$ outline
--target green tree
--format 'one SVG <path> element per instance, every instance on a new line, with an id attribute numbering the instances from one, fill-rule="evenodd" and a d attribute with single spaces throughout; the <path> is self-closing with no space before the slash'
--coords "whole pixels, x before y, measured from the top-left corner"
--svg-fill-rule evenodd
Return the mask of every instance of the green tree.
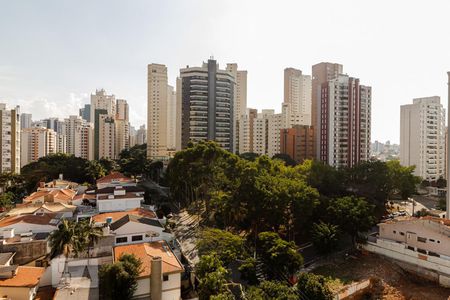
<path id="1" fill-rule="evenodd" d="M 98 161 L 92 160 L 93 161 L 88 161 L 88 162 L 85 169 L 86 174 L 89 179 L 89 182 L 94 182 L 98 179 L 106 175 L 106 171 L 102 165 Z"/>
<path id="2" fill-rule="evenodd" d="M 420 178 L 414 175 L 415 166 L 401 166 L 399 160 L 394 160 L 386 163 L 389 171 L 389 173 L 392 179 L 393 191 L 397 192 L 401 195 L 402 199 L 406 199 L 416 193 L 416 189 L 420 182 Z"/>
<path id="3" fill-rule="evenodd" d="M 272 159 L 276 159 L 280 160 L 284 162 L 286 166 L 296 166 L 298 164 L 292 157 L 287 154 L 279 153 L 281 154 L 275 154 L 272 158 Z"/>
<path id="4" fill-rule="evenodd" d="M 375 224 L 374 211 L 374 206 L 368 203 L 364 198 L 352 196 L 343 197 L 334 199 L 328 208 L 328 212 L 333 223 L 337 224 L 341 229 L 352 237 L 352 242 L 355 243 L 355 239 L 359 232 L 366 232 Z"/>
<path id="5" fill-rule="evenodd" d="M 213 229 L 209 228 L 202 231 L 200 238 L 197 243 L 198 252 L 200 256 L 206 255 L 210 255 L 215 253 L 220 261 L 222 261 L 225 266 L 232 262 L 241 257 L 245 257 L 244 239 L 237 235 L 232 234 L 231 232 L 225 231 L 218 229 Z"/>
<path id="6" fill-rule="evenodd" d="M 293 242 L 288 242 L 280 238 L 279 234 L 272 232 L 263 232 L 258 235 L 257 252 L 264 265 L 265 271 L 269 278 L 273 279 L 279 277 L 280 273 L 288 276 L 292 275 L 299 270 L 303 263 L 303 258 Z"/>
<path id="7" fill-rule="evenodd" d="M 249 161 L 253 161 L 252 162 L 256 160 L 259 156 L 258 154 L 251 152 L 245 152 L 247 153 L 243 153 L 239 155 L 240 157 L 241 158 Z"/>
<path id="8" fill-rule="evenodd" d="M 128 176 L 136 176 L 145 174 L 148 170 L 148 167 L 151 161 L 147 159 L 147 144 L 138 145 L 134 146 L 129 149 L 125 149 L 120 152 L 118 161 L 120 172 Z"/>
<path id="9" fill-rule="evenodd" d="M 320 221 L 320 223 L 314 223 L 311 235 L 314 246 L 320 253 L 329 253 L 336 249 L 338 244 L 339 236 L 339 229 L 337 225 L 330 224 Z"/>
<path id="10" fill-rule="evenodd" d="M 211 296 L 222 294 L 227 292 L 228 290 L 226 286 L 228 274 L 228 271 L 223 267 L 222 263 L 214 253 L 213 255 L 205 255 L 201 257 L 195 268 L 197 276 L 199 280 L 198 289 L 199 299 L 204 300 L 210 299 Z"/>
<path id="11" fill-rule="evenodd" d="M 248 258 L 244 260 L 238 269 L 241 275 L 241 279 L 246 280 L 250 285 L 254 285 L 258 283 L 256 268 L 257 260 L 252 257 L 248 257 Z"/>
<path id="12" fill-rule="evenodd" d="M 64 218 L 61 223 L 58 225 L 58 229 L 54 231 L 50 234 L 49 240 L 49 244 L 51 249 L 50 254 L 51 258 L 55 257 L 62 254 L 67 257 L 70 253 L 72 249 L 73 243 L 73 237 L 75 233 L 75 223 Z"/>
<path id="13" fill-rule="evenodd" d="M 271 299 L 278 300 L 296 300 L 300 298 L 295 288 L 290 287 L 286 284 L 282 282 L 276 281 L 262 281 L 258 287 L 252 286 L 246 291 L 246 299 L 259 300 L 267 300 Z"/>
<path id="14" fill-rule="evenodd" d="M 7 209 L 12 207 L 14 203 L 14 199 L 15 195 L 11 192 L 7 192 L 0 194 L 0 208 L 2 208 Z"/>
<path id="15" fill-rule="evenodd" d="M 317 189 L 321 195 L 330 196 L 340 196 L 345 194 L 345 186 L 346 174 L 344 170 L 339 170 L 333 167 L 321 162 L 314 160 L 305 160 L 304 162 L 296 167 L 296 169 L 305 179 L 307 183 L 311 186 Z"/>
<path id="16" fill-rule="evenodd" d="M 436 182 L 436 186 L 439 188 L 445 188 L 447 186 L 447 182 L 446 179 L 444 179 L 441 175 Z"/>
<path id="17" fill-rule="evenodd" d="M 127 254 L 123 254 L 117 262 L 101 266 L 99 272 L 100 289 L 104 298 L 104 299 L 121 300 L 132 299 L 133 295 L 137 288 L 137 280 L 141 271 L 142 262 L 133 255 Z"/>
<path id="18" fill-rule="evenodd" d="M 113 171 L 117 170 L 118 167 L 116 161 L 113 160 L 109 158 L 103 158 L 105 157 L 98 159 L 98 162 L 102 167 L 104 170 L 106 174 L 110 174 Z"/>
<path id="19" fill-rule="evenodd" d="M 329 288 L 326 281 L 325 277 L 311 273 L 301 273 L 298 279 L 297 287 L 302 293 L 304 295 L 309 299 L 320 300 L 329 300 L 333 299 L 333 293 Z"/>

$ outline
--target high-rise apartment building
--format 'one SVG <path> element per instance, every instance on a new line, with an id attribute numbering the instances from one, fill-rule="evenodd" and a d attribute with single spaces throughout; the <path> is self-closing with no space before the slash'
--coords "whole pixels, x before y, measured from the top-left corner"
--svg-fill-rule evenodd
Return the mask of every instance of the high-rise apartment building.
<path id="1" fill-rule="evenodd" d="M 21 129 L 27 128 L 31 128 L 32 126 L 32 114 L 28 113 L 22 113 L 20 116 Z"/>
<path id="2" fill-rule="evenodd" d="M 40 158 L 57 152 L 57 134 L 54 130 L 41 127 L 42 128 L 37 127 L 33 128 L 26 128 L 21 131 L 21 167 L 32 162 L 36 161 Z"/>
<path id="3" fill-rule="evenodd" d="M 66 145 L 67 153 L 72 154 L 77 157 L 81 157 L 90 160 L 94 159 L 94 130 L 92 124 L 83 119 L 79 116 L 69 116 L 69 118 L 65 119 L 65 141 Z M 60 138 L 63 139 L 60 143 L 64 143 L 64 138 Z M 61 144 L 59 148 L 63 147 Z"/>
<path id="4" fill-rule="evenodd" d="M 429 97 L 413 99 L 413 104 L 401 105 L 400 122 L 400 163 L 405 166 L 416 166 L 415 171 L 415 175 L 420 176 L 423 180 L 434 181 L 445 176 L 445 112 L 438 96 Z"/>
<path id="5" fill-rule="evenodd" d="M 338 167 L 351 167 L 362 161 L 368 160 L 370 153 L 371 109 L 371 87 L 360 85 L 359 79 L 340 74 L 335 78 L 323 83 L 319 94 L 321 102 L 318 111 L 320 115 L 320 123 L 315 129 L 316 138 L 319 138 L 319 146 L 320 160 L 332 166 Z"/>
<path id="6" fill-rule="evenodd" d="M 160 64 L 150 64 L 148 67 L 148 84 L 147 129 L 147 157 L 152 159 L 157 158 L 168 157 L 167 147 L 167 119 L 168 83 L 167 66 Z"/>
<path id="7" fill-rule="evenodd" d="M 137 145 L 141 145 L 147 143 L 147 131 L 145 127 L 145 123 L 144 125 L 141 125 L 139 129 L 137 131 L 136 143 Z"/>
<path id="8" fill-rule="evenodd" d="M 290 112 L 295 118 L 301 115 L 306 115 L 311 116 L 311 111 L 312 83 L 310 75 L 303 75 L 301 70 L 296 69 L 292 68 L 286 68 L 284 71 L 284 103 L 290 104 Z"/>
<path id="9" fill-rule="evenodd" d="M 118 99 L 116 103 L 116 107 L 115 126 L 115 154 L 117 158 L 121 151 L 125 149 L 130 149 L 130 134 L 129 111 L 129 106 L 126 100 Z"/>
<path id="10" fill-rule="evenodd" d="M 115 96 L 106 94 L 105 89 L 96 90 L 96 93 L 91 95 L 90 119 L 94 126 L 94 159 L 107 158 L 114 159 L 116 154 L 115 129 L 115 125 L 114 123 L 116 118 L 117 110 L 116 106 L 117 104 Z"/>
<path id="11" fill-rule="evenodd" d="M 91 114 L 91 105 L 86 103 L 84 107 L 79 109 L 79 116 L 81 117 L 88 122 L 91 122 L 91 118 L 90 120 Z"/>
<path id="12" fill-rule="evenodd" d="M 176 92 L 172 86 L 168 85 L 167 88 L 167 144 L 167 148 L 170 150 L 175 150 L 176 148 L 176 130 L 177 106 L 176 108 L 177 102 L 177 97 Z"/>
<path id="13" fill-rule="evenodd" d="M 312 66 L 312 86 L 311 109 L 311 125 L 314 126 L 316 158 L 319 159 L 320 157 L 320 134 L 319 130 L 321 123 L 321 115 L 320 111 L 321 103 L 321 97 L 322 85 L 335 78 L 340 74 L 343 74 L 343 66 L 340 64 L 325 62 L 323 62 Z"/>
<path id="14" fill-rule="evenodd" d="M 20 132 L 21 128 L 20 123 L 20 110 L 19 105 L 12 109 L 8 109 L 5 103 L 0 103 L 0 148 L 1 152 L 0 159 L 0 173 L 9 172 L 20 174 Z"/>
<path id="15" fill-rule="evenodd" d="M 232 73 L 228 71 L 219 69 L 217 62 L 211 58 L 207 63 L 203 63 L 202 67 L 187 67 L 180 70 L 180 75 L 181 81 L 179 90 L 181 105 L 181 147 L 185 148 L 190 141 L 197 142 L 203 140 L 211 140 L 215 141 L 223 148 L 229 151 L 234 149 L 233 143 L 234 139 L 234 107 L 233 109 L 235 79 Z"/>
<path id="16" fill-rule="evenodd" d="M 257 118 L 257 109 L 248 108 L 246 113 L 242 115 L 239 120 L 239 127 L 238 125 L 239 133 L 239 146 L 238 150 L 240 154 L 245 153 L 254 152 L 253 141 L 253 131 L 254 119 Z"/>
<path id="17" fill-rule="evenodd" d="M 233 127 L 234 139 L 233 143 L 234 147 L 234 152 L 238 151 L 240 147 L 239 143 L 240 139 L 239 134 L 240 134 L 239 125 L 239 121 L 242 115 L 246 113 L 247 105 L 247 70 L 238 70 L 238 65 L 235 63 L 229 63 L 225 69 L 232 74 L 235 79 L 234 95 L 233 104 L 234 114 L 233 118 L 234 120 Z"/>
<path id="18" fill-rule="evenodd" d="M 293 159 L 299 163 L 303 163 L 304 160 L 311 159 L 315 159 L 315 154 L 314 145 L 315 147 L 314 138 L 313 127 L 305 125 L 295 125 L 291 128 L 281 129 L 280 146 L 280 153 L 288 155 Z"/>

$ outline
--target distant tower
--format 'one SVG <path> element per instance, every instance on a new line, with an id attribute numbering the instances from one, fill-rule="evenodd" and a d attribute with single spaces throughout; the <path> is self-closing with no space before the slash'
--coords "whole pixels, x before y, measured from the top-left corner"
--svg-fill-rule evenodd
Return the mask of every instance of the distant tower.
<path id="1" fill-rule="evenodd" d="M 446 213 L 446 218 L 450 219 L 450 194 L 449 190 L 450 174 L 450 164 L 449 151 L 447 151 L 447 155 L 446 160 L 448 173 L 447 171 L 447 194 Z M 448 73 L 447 71 L 448 77 L 448 108 L 447 110 L 449 123 L 450 121 L 450 70 Z M 449 131 L 447 129 L 447 141 L 449 141 L 450 139 Z"/>

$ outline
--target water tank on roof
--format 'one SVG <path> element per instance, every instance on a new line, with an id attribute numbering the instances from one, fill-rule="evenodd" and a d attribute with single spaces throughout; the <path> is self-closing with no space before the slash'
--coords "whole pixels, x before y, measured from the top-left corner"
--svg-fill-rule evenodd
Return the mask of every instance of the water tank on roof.
<path id="1" fill-rule="evenodd" d="M 112 217 L 107 217 L 106 220 L 106 224 L 110 225 L 112 223 L 113 219 Z"/>

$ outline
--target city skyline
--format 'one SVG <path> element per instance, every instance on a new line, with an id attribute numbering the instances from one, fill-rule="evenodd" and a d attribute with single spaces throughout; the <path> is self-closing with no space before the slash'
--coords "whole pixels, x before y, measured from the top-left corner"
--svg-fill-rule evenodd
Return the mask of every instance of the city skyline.
<path id="1" fill-rule="evenodd" d="M 438 38 L 447 35 L 445 13 L 450 7 L 450 3 L 439 1 L 432 8 L 409 2 L 362 4 L 355 2 L 336 3 L 329 1 L 314 3 L 288 2 L 282 7 L 263 2 L 241 2 L 213 3 L 203 1 L 179 2 L 175 5 L 137 0 L 125 7 L 116 1 L 90 3 L 86 1 L 53 3 L 4 2 L 0 15 L 0 37 L 6 42 L 0 50 L 0 99 L 11 106 L 20 105 L 22 112 L 33 113 L 33 118 L 66 117 L 77 114 L 78 109 L 89 103 L 90 94 L 100 87 L 130 102 L 130 121 L 135 128 L 146 123 L 146 70 L 148 64 L 159 63 L 167 66 L 169 84 L 174 86 L 180 69 L 188 65 L 196 65 L 213 54 L 223 69 L 227 63 L 237 63 L 241 69 L 248 71 L 248 107 L 263 109 L 275 109 L 278 113 L 283 99 L 283 72 L 285 68 L 295 68 L 310 76 L 312 65 L 323 61 L 345 65 L 345 73 L 358 75 L 367 84 L 373 87 L 372 140 L 399 142 L 400 105 L 409 103 L 413 98 L 440 96 L 446 109 L 446 72 L 450 67 L 450 59 L 445 40 Z M 408 5 L 408 13 L 399 24 L 397 16 L 405 13 L 404 4 Z M 60 10 L 71 12 L 59 15 Z M 190 26 L 181 26 L 189 21 Z"/>

